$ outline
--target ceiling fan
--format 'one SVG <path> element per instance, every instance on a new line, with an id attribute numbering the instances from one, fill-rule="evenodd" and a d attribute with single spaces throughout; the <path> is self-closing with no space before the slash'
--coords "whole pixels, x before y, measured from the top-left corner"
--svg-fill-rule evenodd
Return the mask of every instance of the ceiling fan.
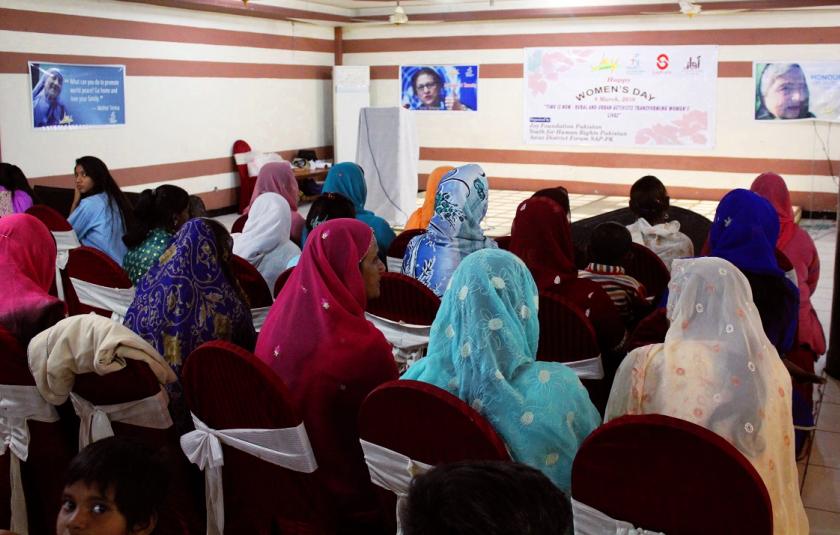
<path id="1" fill-rule="evenodd" d="M 400 0 L 396 0 L 396 4 L 393 11 L 388 17 L 387 21 L 372 20 L 369 18 L 357 18 L 351 19 L 354 23 L 350 26 L 371 26 L 394 25 L 398 26 L 408 24 L 412 25 L 433 24 L 444 22 L 435 20 L 410 21 L 408 15 L 405 10 L 400 4 Z"/>
<path id="2" fill-rule="evenodd" d="M 699 4 L 692 0 L 678 0 L 677 3 L 679 9 L 674 11 L 669 10 L 665 11 L 649 12 L 642 12 L 643 15 L 655 15 L 680 14 L 692 18 L 701 14 L 713 15 L 731 14 L 741 12 L 752 11 L 752 9 L 743 8 L 741 9 L 705 9 Z"/>

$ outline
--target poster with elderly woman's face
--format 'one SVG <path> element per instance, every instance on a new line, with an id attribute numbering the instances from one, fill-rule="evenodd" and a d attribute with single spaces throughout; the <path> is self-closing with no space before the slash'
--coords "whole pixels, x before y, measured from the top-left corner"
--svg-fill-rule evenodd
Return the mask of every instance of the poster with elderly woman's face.
<path id="1" fill-rule="evenodd" d="M 754 62 L 755 99 L 755 120 L 803 120 L 840 121 L 840 62 Z"/>
<path id="2" fill-rule="evenodd" d="M 83 65 L 37 62 L 29 62 L 33 128 L 38 129 L 61 129 L 91 127 L 125 125 L 125 67 L 113 65 Z"/>
<path id="3" fill-rule="evenodd" d="M 478 65 L 416 65 L 412 66 L 401 66 L 400 70 L 401 78 L 401 105 L 405 108 L 411 110 L 444 111 L 477 111 Z"/>

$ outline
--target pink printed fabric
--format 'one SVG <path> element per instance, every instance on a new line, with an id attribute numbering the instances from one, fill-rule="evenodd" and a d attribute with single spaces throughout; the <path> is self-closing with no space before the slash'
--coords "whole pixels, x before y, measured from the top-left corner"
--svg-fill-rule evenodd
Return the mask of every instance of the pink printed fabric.
<path id="1" fill-rule="evenodd" d="M 820 272 L 820 265 L 818 253 L 811 237 L 795 223 L 789 191 L 782 177 L 774 173 L 763 173 L 757 177 L 751 186 L 751 190 L 768 200 L 777 212 L 780 222 L 780 234 L 776 245 L 792 263 L 796 272 L 800 296 L 798 339 L 800 345 L 808 345 L 818 356 L 826 352 L 826 343 L 823 328 L 809 298 L 816 290 Z"/>
<path id="2" fill-rule="evenodd" d="M 289 162 L 271 162 L 266 164 L 260 169 L 249 204 L 242 213 L 247 214 L 256 197 L 265 192 L 272 192 L 277 193 L 284 197 L 288 203 L 291 210 L 291 230 L 290 237 L 296 243 L 300 243 L 301 234 L 306 220 L 298 213 L 298 204 L 299 190 L 297 180 Z"/>

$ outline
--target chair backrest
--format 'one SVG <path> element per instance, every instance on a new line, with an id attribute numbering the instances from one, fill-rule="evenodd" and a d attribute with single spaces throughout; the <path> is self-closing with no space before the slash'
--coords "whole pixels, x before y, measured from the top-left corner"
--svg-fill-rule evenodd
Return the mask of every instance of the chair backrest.
<path id="1" fill-rule="evenodd" d="M 70 277 L 109 288 L 118 288 L 127 289 L 133 286 L 131 281 L 121 266 L 102 251 L 88 246 L 82 246 L 69 251 L 69 258 L 66 267 L 61 273 L 62 282 L 69 315 L 85 314 L 93 312 L 106 317 L 111 317 L 113 311 L 81 304 L 70 280 Z"/>
<path id="2" fill-rule="evenodd" d="M 56 210 L 44 204 L 36 204 L 27 209 L 26 212 L 43 222 L 51 232 L 72 231 L 72 227 L 66 218 Z"/>
<path id="3" fill-rule="evenodd" d="M 236 219 L 232 225 L 230 232 L 233 233 L 241 233 L 248 219 L 248 214 L 243 214 Z"/>
<path id="4" fill-rule="evenodd" d="M 671 534 L 691 535 L 712 533 L 770 535 L 773 531 L 773 517 L 769 495 L 759 475 L 747 459 L 728 442 L 713 432 L 690 422 L 663 415 L 623 416 L 598 428 L 584 441 L 576 455 L 572 470 L 572 497 L 577 501 L 586 504 L 615 519 L 628 522 L 639 528 Z"/>
<path id="5" fill-rule="evenodd" d="M 236 140 L 233 145 L 233 154 L 240 180 L 240 186 L 238 208 L 240 213 L 248 206 L 254 189 L 255 181 L 249 177 L 247 165 L 247 161 L 237 161 L 237 155 L 251 152 L 251 148 L 249 144 L 243 140 Z"/>
<path id="6" fill-rule="evenodd" d="M 288 279 L 291 275 L 294 268 L 294 266 L 285 270 L 277 277 L 273 290 L 274 297 L 276 298 L 279 294 Z"/>
<path id="7" fill-rule="evenodd" d="M 509 235 L 507 236 L 502 236 L 494 238 L 499 248 L 503 250 L 510 250 L 511 236 Z"/>
<path id="8" fill-rule="evenodd" d="M 627 274 L 633 277 L 644 285 L 648 296 L 656 298 L 665 291 L 670 280 L 670 273 L 662 260 L 652 251 L 641 244 L 631 243 L 631 254 L 623 265 Z"/>
<path id="9" fill-rule="evenodd" d="M 242 289 L 248 298 L 250 309 L 271 306 L 273 302 L 273 298 L 271 293 L 265 280 L 257 269 L 246 260 L 236 255 L 233 255 L 230 265 L 233 274 L 237 279 Z"/>
<path id="10" fill-rule="evenodd" d="M 600 349 L 595 331 L 589 320 L 580 309 L 563 297 L 552 294 L 541 294 L 539 301 L 539 314 L 540 334 L 537 355 L 538 360 L 560 362 L 572 362 L 597 357 L 600 353 Z"/>
<path id="11" fill-rule="evenodd" d="M 389 266 L 389 271 L 394 272 L 399 272 L 399 270 L 394 269 L 397 265 L 397 260 L 399 261 L 399 265 L 401 266 L 405 251 L 410 240 L 414 237 L 425 233 L 426 229 L 408 229 L 398 234 L 390 244 L 386 253 L 386 257 L 393 260 L 388 262 Z"/>
<path id="12" fill-rule="evenodd" d="M 232 344 L 221 341 L 212 341 L 202 345 L 191 354 L 183 368 L 181 378 L 186 402 L 191 412 L 212 429 L 273 429 L 295 427 L 302 421 L 292 403 L 287 389 L 276 374 L 252 354 Z M 323 491 L 314 474 L 299 473 L 266 462 L 223 444 L 224 463 L 223 472 L 225 515 L 225 533 L 257 534 L 284 533 L 316 534 L 333 532 L 328 529 L 332 522 L 329 510 L 324 505 Z"/>
<path id="13" fill-rule="evenodd" d="M 398 273 L 391 273 L 387 272 L 382 274 L 380 285 L 380 297 L 368 301 L 367 312 L 394 321 L 420 325 L 432 325 L 441 301 L 430 289 L 414 278 Z"/>
<path id="14" fill-rule="evenodd" d="M 625 337 L 625 328 L 624 323 L 615 305 L 601 285 L 591 279 L 581 278 L 575 278 L 552 287 L 544 293 L 562 297 L 582 311 L 594 329 L 602 352 L 609 351 L 617 347 Z"/>

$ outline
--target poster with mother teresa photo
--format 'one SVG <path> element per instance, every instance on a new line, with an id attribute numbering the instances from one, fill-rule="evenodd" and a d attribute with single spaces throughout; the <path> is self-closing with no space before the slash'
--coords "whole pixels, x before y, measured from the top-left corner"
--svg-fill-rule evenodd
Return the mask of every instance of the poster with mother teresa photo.
<path id="1" fill-rule="evenodd" d="M 401 78 L 401 106 L 410 110 L 451 111 L 477 111 L 478 65 L 417 65 L 413 66 L 401 66 L 400 70 Z"/>
<path id="2" fill-rule="evenodd" d="M 29 61 L 29 65 L 33 127 L 37 129 L 63 129 L 125 125 L 125 67 L 108 65 L 78 65 Z"/>
<path id="3" fill-rule="evenodd" d="M 805 120 L 840 121 L 840 62 L 754 62 L 755 104 L 754 102 L 755 120 Z"/>

